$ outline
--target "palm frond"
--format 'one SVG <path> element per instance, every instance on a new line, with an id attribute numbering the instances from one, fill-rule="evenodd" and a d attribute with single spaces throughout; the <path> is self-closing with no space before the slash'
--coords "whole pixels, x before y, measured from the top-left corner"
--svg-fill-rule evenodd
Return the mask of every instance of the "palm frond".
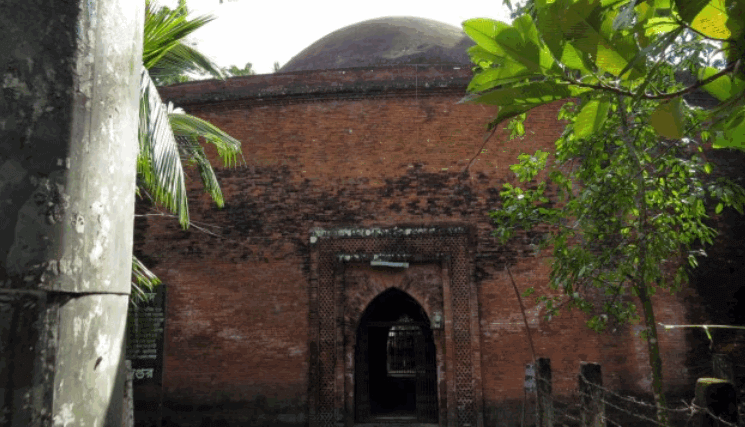
<path id="1" fill-rule="evenodd" d="M 214 125 L 202 119 L 176 110 L 172 113 L 168 115 L 174 135 L 179 136 L 192 137 L 192 136 L 204 138 L 207 142 L 213 144 L 226 167 L 234 167 L 237 163 L 237 154 L 242 156 L 241 147 L 241 142 L 220 129 Z"/>
<path id="2" fill-rule="evenodd" d="M 180 13 L 179 9 L 171 10 L 163 8 L 156 11 L 154 5 L 148 4 L 146 8 L 146 18 L 144 27 L 143 50 L 143 63 L 146 69 L 154 71 L 152 78 L 172 74 L 190 72 L 208 73 L 218 78 L 225 78 L 220 68 L 204 55 L 183 43 L 184 39 L 193 32 L 215 19 L 213 16 L 201 16 L 194 18 L 190 18 Z"/>
<path id="3" fill-rule="evenodd" d="M 133 278 L 132 283 L 132 287 L 133 291 L 131 301 L 136 308 L 138 302 L 149 302 L 152 298 L 152 294 L 156 286 L 162 284 L 159 278 L 152 273 L 134 254 L 132 257 L 132 274 Z"/>
<path id="4" fill-rule="evenodd" d="M 160 58 L 156 64 L 149 69 L 152 78 L 157 82 L 162 78 L 167 77 L 182 75 L 189 73 L 195 73 L 202 74 L 206 73 L 223 80 L 225 76 L 221 69 L 208 58 L 192 47 L 182 44 L 176 45 Z"/>
<path id="5" fill-rule="evenodd" d="M 221 191 L 212 167 L 204 152 L 203 148 L 198 141 L 200 136 L 208 142 L 214 144 L 226 167 L 235 166 L 239 153 L 242 157 L 240 142 L 212 124 L 197 117 L 178 112 L 169 114 L 172 130 L 180 143 L 179 147 L 185 160 L 197 165 L 205 190 L 209 194 L 219 207 L 223 207 L 224 203 Z"/>
<path id="6" fill-rule="evenodd" d="M 196 163 L 206 189 L 221 208 L 224 203 L 217 179 L 199 141 L 200 136 L 215 145 L 224 163 L 229 166 L 235 163 L 237 154 L 241 154 L 239 141 L 207 122 L 179 111 L 174 112 L 171 104 L 165 106 L 158 93 L 154 81 L 169 76 L 183 75 L 190 72 L 207 73 L 222 79 L 224 75 L 219 67 L 201 53 L 183 43 L 184 38 L 213 19 L 210 15 L 187 20 L 182 1 L 176 10 L 158 9 L 151 0 L 146 0 L 146 15 L 144 32 L 143 63 L 140 88 L 139 151 L 137 162 L 137 194 L 142 197 L 141 192 L 177 215 L 182 228 L 189 228 L 189 217 L 182 159 Z M 132 270 L 132 305 L 148 300 L 148 294 L 162 282 L 133 255 Z"/>
<path id="7" fill-rule="evenodd" d="M 141 74 L 140 97 L 139 150 L 137 165 L 137 172 L 144 186 L 154 197 L 156 202 L 162 203 L 166 208 L 179 216 L 179 221 L 184 229 L 188 226 L 189 219 L 187 199 L 184 177 L 178 146 L 171 127 L 168 115 L 168 110 L 161 100 L 156 88 L 144 66 Z"/>
<path id="8" fill-rule="evenodd" d="M 213 169 L 204 152 L 203 148 L 199 143 L 197 138 L 178 137 L 180 142 L 179 147 L 181 151 L 183 159 L 191 164 L 196 164 L 200 174 L 200 177 L 205 188 L 205 192 L 208 193 L 220 209 L 224 206 L 224 201 L 220 187 Z"/>

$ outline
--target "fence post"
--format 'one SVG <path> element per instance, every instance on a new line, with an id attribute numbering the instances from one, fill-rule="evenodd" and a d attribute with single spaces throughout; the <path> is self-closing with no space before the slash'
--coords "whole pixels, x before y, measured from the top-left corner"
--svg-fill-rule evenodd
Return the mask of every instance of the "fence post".
<path id="1" fill-rule="evenodd" d="M 537 358 L 536 374 L 537 392 L 537 427 L 553 427 L 554 423 L 554 416 L 552 396 L 551 370 L 549 358 Z"/>
<path id="2" fill-rule="evenodd" d="M 580 362 L 579 388 L 581 401 L 581 427 L 605 427 L 605 414 L 603 398 L 602 381 L 601 365 L 596 363 L 586 362 Z"/>
<path id="3" fill-rule="evenodd" d="M 527 408 L 537 408 L 537 403 L 535 400 L 537 389 L 537 379 L 536 370 L 537 368 L 535 363 L 526 364 L 525 377 L 525 382 L 524 386 L 526 394 L 525 396 L 525 400 L 522 406 L 522 414 L 521 425 L 529 425 L 534 424 L 531 419 L 526 421 L 526 416 Z M 534 415 L 533 413 L 528 415 Z"/>
<path id="4" fill-rule="evenodd" d="M 699 378 L 696 383 L 695 398 L 695 404 L 698 414 L 697 413 L 698 423 L 693 424 L 702 427 L 722 427 L 727 425 L 727 423 L 738 424 L 738 414 L 736 390 L 732 383 L 723 379 L 715 378 Z"/>
<path id="5" fill-rule="evenodd" d="M 133 391 L 133 383 L 134 373 L 132 367 L 131 360 L 125 360 L 125 376 L 124 403 L 123 407 L 124 407 L 123 427 L 134 427 L 134 414 Z"/>
<path id="6" fill-rule="evenodd" d="M 723 379 L 729 382 L 734 384 L 734 374 L 733 365 L 731 359 L 725 354 L 712 354 L 712 361 L 713 377 Z"/>

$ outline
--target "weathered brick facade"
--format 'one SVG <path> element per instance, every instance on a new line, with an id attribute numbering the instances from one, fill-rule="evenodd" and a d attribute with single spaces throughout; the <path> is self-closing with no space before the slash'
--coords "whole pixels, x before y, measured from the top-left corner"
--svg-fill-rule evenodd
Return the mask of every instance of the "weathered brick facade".
<path id="1" fill-rule="evenodd" d="M 432 330 L 437 356 L 437 393 L 440 425 L 518 425 L 526 366 L 532 358 L 518 302 L 506 270 L 508 266 L 521 293 L 526 287 L 546 288 L 550 260 L 534 256 L 530 245 L 537 236 L 524 234 L 503 246 L 490 234 L 493 227 L 487 212 L 500 206 L 499 191 L 503 183 L 516 181 L 509 168 L 519 153 L 550 148 L 564 127 L 556 119 L 559 103 L 539 108 L 527 115 L 525 139 L 511 141 L 498 131 L 464 176 L 463 170 L 482 145 L 485 127 L 497 110 L 489 106 L 457 104 L 471 76 L 470 69 L 407 66 L 386 68 L 302 72 L 189 83 L 162 89 L 162 96 L 242 140 L 246 166 L 216 169 L 226 206 L 219 210 L 202 190 L 196 170 L 188 170 L 191 221 L 209 231 L 181 230 L 175 218 L 151 216 L 136 218 L 135 252 L 165 283 L 168 299 L 163 387 L 163 417 L 180 426 L 200 426 L 204 417 L 222 418 L 232 425 L 271 426 L 329 425 L 327 417 L 350 427 L 355 421 L 355 342 L 358 324 L 370 302 L 391 286 L 415 298 L 430 320 L 436 311 L 444 314 L 444 327 Z M 550 357 L 554 374 L 554 394 L 575 390 L 579 361 L 602 362 L 605 386 L 634 394 L 649 392 L 650 376 L 645 342 L 636 335 L 640 326 L 624 326 L 600 336 L 588 330 L 580 313 L 566 313 L 547 323 L 532 299 L 525 300 L 537 357 Z M 683 330 L 661 334 L 665 380 L 673 391 L 690 385 L 692 378 L 686 370 L 690 345 Z M 692 290 L 680 294 L 654 296 L 659 322 L 687 324 Z M 369 257 L 394 249 L 411 265 L 406 269 L 371 267 Z M 332 261 L 336 255 L 356 255 L 362 257 Z M 338 230 L 329 241 L 320 230 Z M 151 206 L 141 202 L 137 213 L 146 213 Z M 137 408 L 146 413 L 144 397 Z M 216 153 L 207 149 L 216 165 Z"/>

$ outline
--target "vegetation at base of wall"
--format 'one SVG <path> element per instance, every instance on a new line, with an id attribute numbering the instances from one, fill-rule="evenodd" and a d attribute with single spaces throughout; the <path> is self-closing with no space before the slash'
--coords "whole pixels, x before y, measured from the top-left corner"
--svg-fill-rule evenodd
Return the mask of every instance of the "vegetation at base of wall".
<path id="1" fill-rule="evenodd" d="M 537 302 L 545 304 L 548 317 L 558 315 L 560 307 L 576 307 L 591 315 L 587 325 L 600 332 L 612 322 L 638 321 L 640 317 L 629 294 L 640 302 L 659 423 L 669 424 L 662 384 L 662 363 L 651 297 L 659 288 L 675 292 L 686 282 L 688 268 L 694 268 L 717 231 L 703 223 L 710 215 L 730 206 L 743 214 L 745 190 L 725 178 L 712 178 L 713 166 L 701 155 L 708 143 L 715 148 L 745 149 L 745 82 L 740 65 L 745 52 L 745 3 L 729 0 L 536 0 L 522 7 L 525 12 L 509 24 L 488 19 L 465 20 L 462 28 L 478 44 L 469 49 L 475 73 L 463 102 L 499 105 L 497 117 L 486 127 L 493 132 L 507 119 L 511 138 L 523 137 L 525 113 L 538 106 L 561 100 L 565 101 L 558 118 L 569 122 L 551 153 L 539 151 L 518 156 L 519 163 L 511 167 L 521 182 L 539 182 L 527 189 L 505 184 L 501 192 L 502 208 L 489 213 L 497 225 L 496 235 L 506 242 L 519 230 L 548 229 L 539 249 L 551 249 L 553 260 L 549 286 L 561 295 L 540 295 Z M 708 111 L 690 106 L 681 97 L 701 87 L 720 101 L 720 105 Z M 698 79 L 690 87 L 677 82 L 676 72 L 689 72 Z M 713 55 L 718 44 L 726 59 L 726 65 Z M 558 205 L 548 198 L 551 192 L 557 193 Z M 602 297 L 591 297 L 590 289 Z"/>

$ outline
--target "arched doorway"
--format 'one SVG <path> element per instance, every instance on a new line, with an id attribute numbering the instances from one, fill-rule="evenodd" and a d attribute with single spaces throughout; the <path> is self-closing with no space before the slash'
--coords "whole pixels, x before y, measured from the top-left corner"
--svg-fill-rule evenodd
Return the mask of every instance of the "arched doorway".
<path id="1" fill-rule="evenodd" d="M 392 287 L 381 294 L 372 301 L 361 317 L 357 330 L 355 352 L 355 417 L 357 422 L 376 420 L 387 420 L 419 422 L 438 422 L 437 381 L 435 347 L 433 336 L 428 317 L 422 308 L 410 295 Z"/>

